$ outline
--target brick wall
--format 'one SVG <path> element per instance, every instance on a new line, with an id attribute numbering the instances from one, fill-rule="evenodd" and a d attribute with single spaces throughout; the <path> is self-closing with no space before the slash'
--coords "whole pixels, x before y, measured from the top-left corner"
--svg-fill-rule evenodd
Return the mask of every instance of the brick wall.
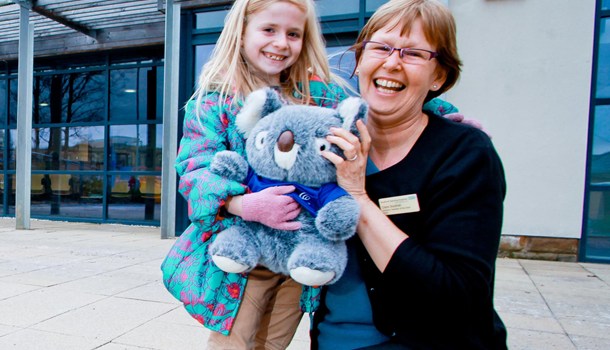
<path id="1" fill-rule="evenodd" d="M 564 261 L 577 262 L 579 241 L 578 239 L 520 236 L 516 236 L 502 235 L 498 256 L 512 258 L 541 260 Z"/>

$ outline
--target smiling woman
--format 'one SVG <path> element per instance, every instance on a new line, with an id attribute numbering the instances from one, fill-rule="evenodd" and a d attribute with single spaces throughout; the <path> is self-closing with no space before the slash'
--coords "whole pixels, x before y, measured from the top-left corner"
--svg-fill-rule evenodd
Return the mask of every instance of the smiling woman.
<path id="1" fill-rule="evenodd" d="M 327 158 L 337 166 L 338 183 L 359 201 L 361 213 L 357 237 L 348 242 L 349 260 L 344 277 L 323 292 L 321 309 L 314 316 L 312 343 L 314 349 L 480 349 L 506 349 L 506 330 L 493 305 L 494 269 L 501 231 L 505 185 L 502 164 L 488 136 L 480 130 L 461 124 L 453 123 L 429 112 L 423 105 L 453 86 L 459 76 L 461 63 L 456 48 L 454 19 L 447 8 L 435 0 L 393 0 L 380 7 L 363 28 L 354 46 L 361 97 L 370 104 L 367 126 L 360 122 L 358 128 L 360 138 L 343 129 L 334 129 L 328 139 L 354 158 L 347 161 L 326 152 Z"/>

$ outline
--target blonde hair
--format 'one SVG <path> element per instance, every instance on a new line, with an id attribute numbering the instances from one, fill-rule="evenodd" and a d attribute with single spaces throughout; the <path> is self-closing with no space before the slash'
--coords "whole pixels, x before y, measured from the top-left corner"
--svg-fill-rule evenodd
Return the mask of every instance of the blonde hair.
<path id="1" fill-rule="evenodd" d="M 303 37 L 303 47 L 297 60 L 287 71 L 282 73 L 282 91 L 284 96 L 293 102 L 309 104 L 311 96 L 308 81 L 313 73 L 325 83 L 332 81 L 328 60 L 325 53 L 325 44 L 317 17 L 313 0 L 236 0 L 225 19 L 225 25 L 213 50 L 209 61 L 205 64 L 199 77 L 196 90 L 191 98 L 197 101 L 196 105 L 200 107 L 203 96 L 209 92 L 218 92 L 223 99 L 231 95 L 235 97 L 233 101 L 241 100 L 252 91 L 267 86 L 265 82 L 250 72 L 241 51 L 241 45 L 245 29 L 248 22 L 248 17 L 260 11 L 277 2 L 286 2 L 294 5 L 304 12 L 306 20 Z M 199 107 L 195 112 L 199 117 Z"/>
<path id="2" fill-rule="evenodd" d="M 362 54 L 362 42 L 371 38 L 373 34 L 382 29 L 388 27 L 392 30 L 400 25 L 402 35 L 408 35 L 415 20 L 420 19 L 426 39 L 435 46 L 438 53 L 436 60 L 446 76 L 446 80 L 438 91 L 429 91 L 426 101 L 438 96 L 451 88 L 459 79 L 462 63 L 457 52 L 456 29 L 454 17 L 446 6 L 435 0 L 391 0 L 379 7 L 368 21 L 361 31 L 356 42 L 351 49 L 355 51 L 357 64 Z"/>

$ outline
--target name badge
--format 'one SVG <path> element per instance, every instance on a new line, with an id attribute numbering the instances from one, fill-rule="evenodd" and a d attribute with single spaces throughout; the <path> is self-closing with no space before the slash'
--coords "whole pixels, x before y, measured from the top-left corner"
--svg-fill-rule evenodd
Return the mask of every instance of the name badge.
<path id="1" fill-rule="evenodd" d="M 379 204 L 380 208 L 385 215 L 403 214 L 408 213 L 416 212 L 420 211 L 419 202 L 418 204 L 417 194 L 410 194 L 406 195 L 384 198 L 379 199 Z"/>

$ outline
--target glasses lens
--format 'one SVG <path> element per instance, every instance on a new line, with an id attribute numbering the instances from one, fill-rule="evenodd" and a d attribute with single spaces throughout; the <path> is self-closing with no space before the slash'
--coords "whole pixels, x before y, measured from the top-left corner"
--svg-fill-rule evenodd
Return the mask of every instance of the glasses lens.
<path id="1" fill-rule="evenodd" d="M 430 60 L 432 55 L 430 52 L 424 50 L 418 49 L 412 49 L 404 48 L 406 49 L 402 49 L 402 60 L 408 63 L 416 63 L 414 64 L 420 63 L 420 64 Z"/>
<path id="2" fill-rule="evenodd" d="M 365 44 L 364 49 L 372 55 L 379 58 L 383 58 L 387 57 L 393 52 L 393 48 L 388 45 L 381 43 L 369 41 L 370 42 L 365 42 Z"/>

